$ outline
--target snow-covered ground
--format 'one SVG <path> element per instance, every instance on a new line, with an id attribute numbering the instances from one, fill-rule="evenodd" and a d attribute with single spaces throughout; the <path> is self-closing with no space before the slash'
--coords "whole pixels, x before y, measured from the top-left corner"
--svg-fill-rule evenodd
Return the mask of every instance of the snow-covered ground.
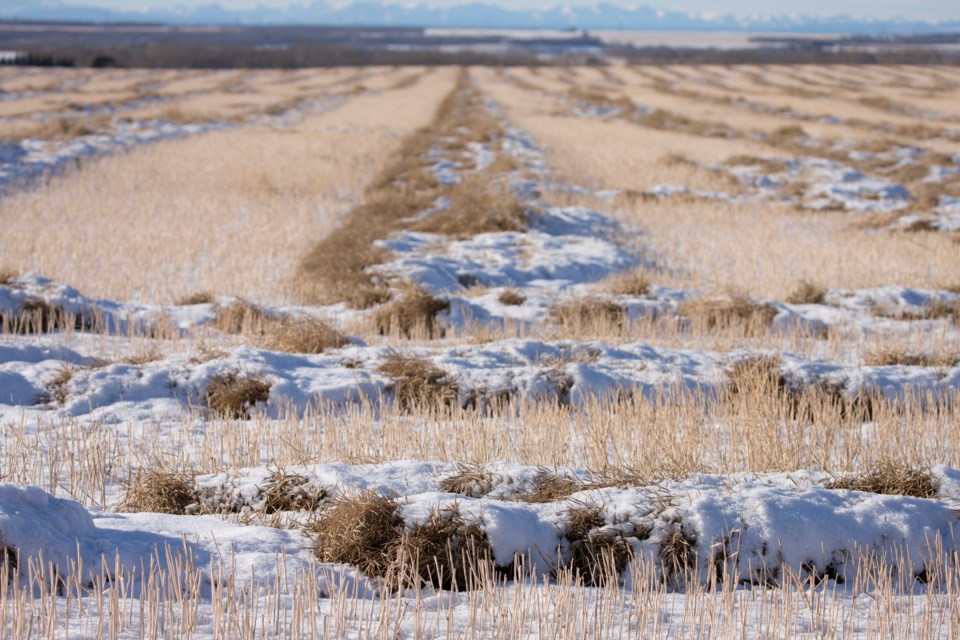
<path id="1" fill-rule="evenodd" d="M 347 564 L 319 561 L 309 527 L 329 512 L 280 512 L 275 527 L 249 525 L 248 516 L 265 512 L 266 493 L 280 469 L 261 466 L 187 476 L 191 500 L 181 515 L 103 511 L 63 498 L 58 479 L 74 467 L 41 470 L 50 490 L 0 483 L 0 549 L 19 558 L 3 564 L 12 581 L 0 590 L 0 610 L 17 636 L 28 622 L 42 635 L 89 637 L 112 635 L 388 637 L 510 637 L 871 636 L 902 633 L 903 619 L 919 621 L 903 635 L 952 638 L 956 624 L 951 608 L 958 584 L 954 534 L 960 503 L 960 470 L 941 465 L 930 471 L 935 494 L 921 498 L 831 487 L 836 477 L 814 470 L 724 475 L 693 473 L 677 479 L 606 478 L 585 469 L 529 467 L 501 460 L 477 467 L 419 460 L 366 464 L 297 464 L 281 471 L 329 508 L 365 491 L 395 503 L 398 535 L 408 534 L 437 514 L 454 513 L 482 532 L 503 581 L 465 594 L 426 588 L 399 590 Z M 542 153 L 527 133 L 509 128 L 501 145 L 524 169 L 506 178 L 528 213 L 529 229 L 461 237 L 407 231 L 394 233 L 379 243 L 391 255 L 375 272 L 396 289 L 413 282 L 450 305 L 437 319 L 451 333 L 446 339 L 405 344 L 399 352 L 438 367 L 460 407 L 509 398 L 577 409 L 595 400 L 689 392 L 712 399 L 737 363 L 770 356 L 788 389 L 831 388 L 849 399 L 866 390 L 890 398 L 952 398 L 960 388 L 960 361 L 939 359 L 936 364 L 869 366 L 825 343 L 819 356 L 745 346 L 732 351 L 663 347 L 625 339 L 582 341 L 549 335 L 550 316 L 558 303 L 583 300 L 613 304 L 628 322 L 672 318 L 678 336 L 693 329 L 683 304 L 703 299 L 702 293 L 651 285 L 645 292 L 627 295 L 605 291 L 603 280 L 643 264 L 653 271 L 672 268 L 652 258 L 643 238 L 592 208 L 551 205 L 549 193 L 578 188 L 552 182 Z M 76 330 L 36 335 L 0 335 L 0 426 L 9 431 L 3 442 L 24 441 L 50 425 L 95 426 L 117 433 L 112 446 L 130 446 L 135 432 L 187 425 L 169 446 L 193 454 L 207 427 L 206 396 L 213 381 L 231 373 L 263 380 L 269 391 L 248 409 L 252 422 L 319 421 L 310 409 L 396 402 L 397 384 L 382 367 L 398 353 L 397 343 L 367 334 L 319 354 L 284 353 L 240 344 L 215 330 L 217 313 L 234 299 L 174 307 L 89 298 L 67 285 L 26 273 L 0 284 L 0 321 L 11 323 L 26 310 L 45 307 L 77 317 Z M 869 289 L 826 291 L 816 304 L 747 300 L 769 311 L 771 335 L 844 333 L 855 338 L 929 336 L 949 345 L 957 336 L 960 293 L 892 286 Z M 817 178 L 803 198 L 842 203 L 844 207 L 898 209 L 909 197 L 902 187 L 831 162 L 799 159 L 787 163 L 783 180 Z M 572 586 L 557 568 L 575 564 L 594 543 L 633 558 L 607 587 Z M 432 169 L 443 186 L 491 166 L 494 151 L 477 143 L 460 159 L 437 154 Z M 334 307 L 260 307 L 267 318 L 321 317 L 345 326 L 371 314 Z M 112 361 L 159 325 L 174 327 L 174 339 L 148 358 Z M 144 459 L 140 469 L 110 470 L 111 480 L 100 479 L 101 507 L 122 507 L 118 478 L 129 480 L 159 461 Z M 470 339 L 475 326 L 504 330 L 511 322 L 523 327 L 529 337 Z M 743 182 L 764 189 L 779 178 L 742 171 Z M 917 613 L 883 621 L 882 609 Z M 441 198 L 418 221 L 449 207 Z M 41 161 L 71 157 L 64 146 Z M 545 499 L 531 497 L 546 485 L 554 487 Z M 97 152 L 122 143 L 108 136 Z M 588 526 L 574 527 L 574 519 L 585 515 Z M 10 161 L 21 167 L 29 150 Z"/>
<path id="2" fill-rule="evenodd" d="M 10 185 L 29 184 L 31 180 L 54 173 L 82 160 L 119 151 L 143 144 L 168 140 L 239 126 L 236 122 L 216 120 L 206 122 L 184 123 L 161 119 L 121 119 L 117 118 L 108 129 L 65 139 L 28 138 L 20 141 L 8 140 L 0 142 L 0 190 Z M 325 99 L 308 101 L 276 114 L 251 117 L 248 121 L 287 127 L 305 115 L 320 113 L 338 106 L 344 102 L 344 96 L 332 96 Z"/>
<path id="3" fill-rule="evenodd" d="M 953 542 L 960 471 L 943 467 L 933 470 L 943 498 L 937 500 L 889 496 L 825 488 L 829 478 L 811 473 L 705 476 L 647 486 L 589 488 L 546 503 L 523 502 L 523 495 L 543 477 L 545 470 L 506 465 L 492 466 L 476 497 L 446 492 L 442 480 L 463 471 L 455 466 L 420 462 L 398 462 L 381 465 L 321 465 L 286 470 L 327 489 L 332 496 L 370 490 L 394 497 L 404 532 L 451 507 L 485 533 L 495 563 L 515 580 L 485 591 L 460 593 L 424 588 L 399 591 L 346 565 L 317 562 L 310 538 L 299 530 L 232 524 L 217 517 L 88 511 L 76 502 L 55 498 L 36 488 L 0 485 L 0 527 L 5 545 L 20 549 L 18 574 L 3 593 L 45 604 L 28 610 L 35 626 L 60 637 L 97 637 L 107 629 L 124 637 L 154 633 L 210 637 L 291 634 L 303 637 L 398 637 L 445 637 L 450 632 L 513 637 L 615 637 L 638 634 L 648 637 L 682 637 L 705 633 L 765 638 L 772 627 L 803 638 L 843 630 L 843 637 L 872 637 L 901 628 L 904 616 L 894 616 L 878 627 L 877 615 L 887 606 L 910 612 L 925 637 L 950 637 L 953 631 L 950 589 L 956 588 Z M 565 576 L 547 579 L 584 546 L 600 540 L 617 542 L 636 560 L 620 573 L 618 587 L 572 587 Z M 260 468 L 196 479 L 208 501 L 239 509 L 255 507 L 268 474 Z M 589 531 L 576 530 L 574 514 L 591 513 Z M 573 612 L 575 619 L 555 628 L 548 621 Z M 584 473 L 560 469 L 560 475 L 578 481 Z M 711 622 L 683 615 L 699 609 Z M 25 560 L 42 552 L 42 564 Z"/>

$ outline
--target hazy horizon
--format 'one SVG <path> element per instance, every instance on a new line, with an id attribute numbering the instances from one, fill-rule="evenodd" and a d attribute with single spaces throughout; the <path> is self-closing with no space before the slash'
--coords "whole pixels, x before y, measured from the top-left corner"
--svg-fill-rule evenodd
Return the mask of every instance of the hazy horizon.
<path id="1" fill-rule="evenodd" d="M 631 0 L 605 0 L 604 4 L 626 7 L 646 5 L 671 11 L 678 11 L 701 15 L 733 14 L 738 16 L 798 14 L 809 15 L 830 15 L 847 14 L 857 18 L 884 20 L 897 17 L 913 20 L 950 20 L 960 18 L 956 3 L 943 0 L 930 0 L 912 3 L 907 13 L 903 3 L 896 0 L 879 0 L 872 2 L 858 0 L 842 2 L 823 0 L 810 0 L 803 5 L 802 11 L 797 11 L 795 2 L 765 2 L 761 0 L 733 0 L 720 5 L 702 0 L 676 0 L 667 4 L 659 2 L 638 2 Z M 258 6 L 280 8 L 297 4 L 308 5 L 315 0 L 153 0 L 141 1 L 119 0 L 60 0 L 67 5 L 102 7 L 111 10 L 133 11 L 155 9 L 193 8 L 216 3 L 228 9 L 250 9 Z M 575 1 L 567 2 L 549 2 L 542 0 L 430 0 L 419 2 L 404 0 L 378 0 L 387 4 L 406 5 L 420 4 L 437 7 L 455 6 L 477 2 L 505 8 L 529 10 L 567 5 L 581 7 L 588 7 L 597 3 Z M 353 4 L 347 0 L 335 0 L 329 4 L 342 5 Z"/>

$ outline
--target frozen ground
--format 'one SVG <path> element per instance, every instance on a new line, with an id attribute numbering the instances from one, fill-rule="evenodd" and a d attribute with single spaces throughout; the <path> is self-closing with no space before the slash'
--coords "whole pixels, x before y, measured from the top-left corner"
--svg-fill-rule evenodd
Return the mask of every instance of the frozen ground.
<path id="1" fill-rule="evenodd" d="M 20 141 L 7 140 L 0 142 L 0 190 L 11 185 L 28 184 L 32 180 L 54 173 L 82 160 L 130 148 L 142 144 L 172 139 L 239 126 L 236 122 L 215 120 L 207 122 L 183 123 L 160 119 L 116 119 L 108 129 L 65 139 L 28 138 Z M 294 107 L 275 114 L 250 117 L 247 123 L 271 124 L 275 126 L 290 126 L 305 115 L 320 113 L 340 105 L 344 100 L 344 96 L 335 96 L 320 100 L 305 101 Z"/>
<path id="2" fill-rule="evenodd" d="M 464 593 L 409 589 L 395 593 L 349 566 L 319 563 L 312 557 L 311 540 L 300 531 L 232 524 L 214 516 L 176 516 L 88 511 L 75 502 L 54 498 L 39 489 L 0 484 L 0 518 L 5 544 L 19 547 L 22 558 L 41 550 L 48 569 L 70 593 L 54 599 L 53 610 L 36 610 L 37 627 L 54 615 L 63 637 L 94 635 L 105 627 L 128 638 L 152 630 L 203 638 L 223 636 L 225 620 L 246 620 L 244 632 L 309 634 L 365 637 L 363 627 L 380 638 L 385 616 L 392 634 L 442 638 L 452 632 L 490 634 L 506 621 L 512 637 L 562 637 L 640 635 L 675 637 L 724 629 L 738 636 L 765 637 L 772 625 L 795 637 L 817 637 L 843 629 L 843 637 L 872 637 L 886 626 L 877 627 L 878 606 L 914 611 L 927 637 L 951 637 L 950 599 L 937 596 L 938 576 L 950 573 L 960 471 L 947 468 L 934 469 L 943 498 L 935 500 L 897 497 L 823 488 L 829 477 L 807 473 L 691 477 L 685 481 L 631 488 L 587 488 L 555 501 L 533 504 L 518 499 L 542 478 L 544 470 L 496 464 L 473 497 L 445 492 L 440 481 L 462 471 L 452 465 L 400 461 L 382 465 L 321 465 L 286 470 L 334 495 L 368 489 L 395 497 L 406 531 L 444 508 L 455 508 L 466 523 L 478 523 L 489 542 L 495 563 L 516 579 L 499 589 Z M 578 547 L 598 540 L 617 541 L 653 572 L 623 571 L 618 589 L 581 587 L 575 599 L 565 582 L 544 581 L 558 565 L 576 556 Z M 263 468 L 197 478 L 208 505 L 240 510 L 256 506 L 269 473 Z M 7 593 L 43 592 L 36 565 L 25 569 Z M 680 537 L 691 548 L 687 567 L 669 563 L 667 551 Z M 589 533 L 572 531 L 573 513 L 595 513 Z M 702 614 L 712 619 L 733 613 L 733 620 L 696 621 L 682 614 L 698 603 Z M 514 606 L 526 607 L 541 601 L 537 615 L 523 615 Z M 563 627 L 552 627 L 548 620 L 576 613 Z M 578 481 L 585 473 L 559 469 L 560 476 Z M 718 579 L 728 586 L 714 590 L 708 586 Z M 877 582 L 864 589 L 870 575 Z"/>
<path id="3" fill-rule="evenodd" d="M 456 512 L 481 531 L 507 583 L 466 594 L 422 588 L 391 592 L 383 582 L 348 565 L 318 562 L 306 526 L 315 515 L 304 512 L 279 513 L 280 529 L 244 524 L 246 516 L 263 511 L 277 467 L 235 469 L 191 478 L 190 516 L 99 511 L 35 488 L 0 483 L 0 545 L 20 553 L 17 564 L 4 563 L 14 585 L 0 590 L 0 606 L 13 628 L 30 621 L 45 635 L 177 635 L 202 638 L 285 634 L 348 637 L 446 637 L 452 634 L 511 637 L 729 636 L 862 637 L 891 634 L 951 637 L 955 634 L 956 543 L 960 471 L 942 465 L 931 470 L 936 496 L 919 498 L 830 487 L 835 478 L 817 471 L 725 475 L 693 474 L 679 481 L 599 477 L 583 469 L 528 467 L 502 461 L 476 468 L 430 461 L 399 461 L 380 464 L 308 464 L 283 468 L 283 473 L 325 505 L 367 490 L 395 501 L 404 534 L 438 514 Z M 593 399 L 690 391 L 714 395 L 736 363 L 772 353 L 747 347 L 727 352 L 659 347 L 640 342 L 580 341 L 549 337 L 543 326 L 558 301 L 606 301 L 621 308 L 626 322 L 671 318 L 679 335 L 691 329 L 681 306 L 704 296 L 654 285 L 641 295 L 614 295 L 597 282 L 638 265 L 669 270 L 650 255 L 641 236 L 624 229 L 597 210 L 550 205 L 549 192 L 576 189 L 551 182 L 540 150 L 523 131 L 511 130 L 502 147 L 529 171 L 510 182 L 529 210 L 530 228 L 522 232 L 487 233 L 465 238 L 404 231 L 381 241 L 392 257 L 376 269 L 384 278 L 418 284 L 451 305 L 437 320 L 457 337 L 405 346 L 402 353 L 424 359 L 442 370 L 461 407 L 507 396 L 577 407 Z M 75 332 L 0 337 L 0 425 L 27 434 L 51 424 L 94 424 L 116 430 L 120 443 L 139 426 L 186 425 L 204 431 L 204 395 L 215 377 L 235 372 L 268 381 L 268 398 L 249 409 L 253 421 L 281 421 L 305 417 L 320 402 L 343 407 L 394 399 L 397 382 L 380 371 L 397 346 L 369 336 L 320 354 L 289 354 L 246 346 L 200 349 L 195 336 L 215 337 L 214 320 L 231 299 L 183 307 L 90 299 L 68 286 L 28 273 L 0 285 L 0 315 L 8 323 L 39 303 L 78 318 Z M 856 337 L 924 335 L 955 338 L 958 293 L 891 286 L 871 289 L 828 291 L 816 305 L 750 300 L 770 310 L 772 333 L 839 331 Z M 852 358 L 800 355 L 783 350 L 777 354 L 786 387 L 827 386 L 851 398 L 864 389 L 889 397 L 949 397 L 960 388 L 960 361 L 924 366 L 866 366 Z M 803 196 L 899 209 L 903 188 L 832 163 L 797 160 L 785 173 L 828 177 Z M 638 560 L 617 572 L 616 586 L 572 588 L 558 572 L 592 544 L 612 545 Z M 136 362 L 110 361 L 101 354 L 129 352 L 136 339 L 160 325 L 171 326 L 188 346 Z M 365 314 L 335 307 L 262 307 L 267 316 L 362 321 Z M 530 338 L 469 340 L 471 327 L 506 327 L 523 326 Z M 434 170 L 442 184 L 458 184 L 467 162 L 437 156 Z M 885 626 L 881 610 L 916 611 L 917 629 Z M 474 171 L 492 163 L 491 150 L 481 145 L 469 148 Z M 106 505 L 121 506 L 118 486 L 105 482 Z M 561 489 L 541 501 L 530 497 L 547 484 Z M 589 526 L 575 529 L 574 515 L 587 513 Z M 518 305 L 501 302 L 506 291 L 520 295 Z M 755 174 L 743 172 L 744 181 L 766 188 Z M 443 209 L 440 200 L 422 218 Z"/>

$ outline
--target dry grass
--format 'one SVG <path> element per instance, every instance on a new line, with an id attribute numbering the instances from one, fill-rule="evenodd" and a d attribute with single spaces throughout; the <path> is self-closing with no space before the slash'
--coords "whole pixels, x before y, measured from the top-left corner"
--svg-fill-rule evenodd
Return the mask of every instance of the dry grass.
<path id="1" fill-rule="evenodd" d="M 261 488 L 261 494 L 263 498 L 263 511 L 268 514 L 291 511 L 315 511 L 328 496 L 325 488 L 317 486 L 309 481 L 306 477 L 279 468 L 271 472 L 267 480 Z"/>
<path id="2" fill-rule="evenodd" d="M 0 244 L 0 262 L 21 272 L 36 272 L 73 285 L 95 298 L 138 299 L 152 303 L 168 303 L 202 290 L 268 303 L 288 303 L 297 299 L 292 279 L 302 258 L 334 225 L 398 148 L 397 132 L 403 134 L 427 123 L 433 108 L 452 85 L 454 71 L 443 69 L 424 77 L 415 87 L 389 92 L 390 109 L 383 109 L 383 95 L 352 96 L 339 107 L 281 126 L 255 124 L 138 147 L 130 151 L 85 161 L 82 167 L 27 191 L 18 192 L 0 202 L 4 231 Z M 290 92 L 302 94 L 295 84 L 257 83 L 254 93 L 267 97 L 263 103 L 286 100 Z M 221 79 L 215 73 L 190 77 L 183 91 L 209 91 Z M 181 111 L 186 114 L 207 112 L 182 103 Z M 130 117 L 150 117 L 150 111 L 129 112 Z M 131 207 L 138 212 L 137 224 L 129 224 Z M 339 71 L 320 71 L 316 75 L 334 77 Z M 177 86 L 173 106 L 183 101 Z M 91 190 L 89 184 L 103 184 L 110 188 Z M 197 93 L 197 103 L 207 98 Z"/>
<path id="3" fill-rule="evenodd" d="M 93 117 L 55 117 L 23 133 L 23 137 L 51 139 L 68 139 L 91 135 L 109 129 L 111 124 L 111 116 L 104 115 Z"/>
<path id="4" fill-rule="evenodd" d="M 607 279 L 606 283 L 606 290 L 610 293 L 615 295 L 638 296 L 647 296 L 650 292 L 651 283 L 649 279 L 644 273 L 637 271 L 633 271 L 613 276 Z"/>
<path id="5" fill-rule="evenodd" d="M 413 225 L 412 230 L 435 233 L 441 233 L 457 237 L 467 237 L 482 233 L 512 231 L 522 231 L 528 226 L 524 210 L 511 191 L 509 185 L 493 183 L 486 177 L 472 175 L 449 190 L 451 205 L 442 211 Z"/>
<path id="6" fill-rule="evenodd" d="M 399 337 L 407 339 L 424 336 L 430 338 L 442 337 L 444 329 L 437 318 L 438 314 L 449 309 L 450 305 L 447 301 L 437 298 L 421 287 L 411 286 L 405 289 L 400 298 L 376 310 L 373 317 L 377 332 L 381 335 Z"/>
<path id="7" fill-rule="evenodd" d="M 140 513 L 146 512 L 184 515 L 188 506 L 197 502 L 197 495 L 190 475 L 180 472 L 150 471 L 140 471 L 126 487 L 120 507 L 121 512 Z"/>
<path id="8" fill-rule="evenodd" d="M 459 406 L 459 386 L 447 372 L 425 359 L 398 353 L 389 355 L 376 369 L 393 381 L 394 400 L 402 412 L 412 413 L 438 407 L 445 408 Z"/>
<path id="9" fill-rule="evenodd" d="M 471 497 L 478 498 L 488 494 L 493 486 L 493 476 L 481 465 L 471 465 L 459 464 L 456 473 L 443 479 L 440 484 L 442 490 L 449 493 L 455 493 Z"/>
<path id="10" fill-rule="evenodd" d="M 485 577 L 492 575 L 494 569 L 493 552 L 486 534 L 478 524 L 466 522 L 455 504 L 445 508 L 435 508 L 424 522 L 415 524 L 402 536 L 396 551 L 394 574 L 388 580 L 397 586 L 418 588 L 427 587 L 456 591 L 477 589 L 481 586 Z"/>
<path id="11" fill-rule="evenodd" d="M 787 167 L 784 161 L 778 158 L 763 157 L 741 154 L 733 156 L 726 161 L 729 166 L 746 166 L 759 168 L 762 173 L 767 175 L 779 173 L 785 171 Z"/>
<path id="12" fill-rule="evenodd" d="M 530 503 L 543 503 L 556 502 L 564 499 L 575 493 L 588 489 L 590 486 L 576 479 L 549 471 L 544 469 L 536 479 L 532 488 L 528 491 L 518 496 L 518 500 Z"/>
<path id="13" fill-rule="evenodd" d="M 71 365 L 64 364 L 59 367 L 54 374 L 45 384 L 45 389 L 50 400 L 61 406 L 65 403 L 69 395 L 69 385 L 76 372 L 76 368 Z"/>
<path id="14" fill-rule="evenodd" d="M 784 301 L 791 304 L 822 304 L 825 296 L 827 292 L 826 288 L 818 284 L 807 281 L 802 281 L 787 295 Z"/>
<path id="15" fill-rule="evenodd" d="M 399 512 L 399 505 L 394 499 L 371 492 L 363 492 L 355 495 L 336 498 L 321 509 L 310 529 L 315 541 L 315 549 L 320 561 L 354 565 L 369 576 L 383 578 L 389 588 L 419 588 L 426 586 L 448 590 L 475 589 L 483 577 L 491 574 L 493 555 L 486 535 L 478 525 L 464 520 L 456 506 L 434 510 L 424 522 L 414 524 L 407 529 Z"/>
<path id="16" fill-rule="evenodd" d="M 207 291 L 202 292 L 197 292 L 181 297 L 176 300 L 175 304 L 179 306 L 186 306 L 204 304 L 210 304 L 215 302 L 215 295 Z"/>
<path id="17" fill-rule="evenodd" d="M 871 469 L 837 478 L 826 485 L 829 489 L 845 490 L 933 499 L 939 497 L 939 482 L 931 473 L 929 469 L 919 468 L 891 460 L 881 460 Z"/>
<path id="18" fill-rule="evenodd" d="M 503 134 L 503 124 L 486 109 L 483 97 L 472 85 L 468 74 L 463 71 L 457 83 L 437 109 L 431 123 L 405 138 L 399 149 L 370 185 L 361 204 L 350 211 L 340 226 L 332 232 L 302 260 L 297 282 L 303 300 L 316 303 L 346 302 L 354 308 L 370 308 L 389 299 L 389 290 L 376 274 L 375 266 L 386 259 L 386 252 L 374 247 L 374 243 L 401 229 L 465 237 L 485 232 L 522 231 L 528 227 L 527 215 L 507 184 L 500 179 L 503 173 L 514 170 L 513 162 L 503 161 L 504 154 L 498 154 L 494 163 L 482 170 L 466 161 L 471 157 L 465 153 L 469 143 L 484 143 L 494 150 Z M 441 186 L 429 168 L 437 162 L 431 151 L 444 153 L 446 158 L 465 165 L 461 181 L 452 186 Z M 421 216 L 442 196 L 448 198 L 449 206 L 426 217 Z"/>
<path id="19" fill-rule="evenodd" d="M 960 357 L 960 352 L 937 351 L 932 353 L 924 352 L 910 352 L 900 345 L 872 350 L 866 353 L 864 357 L 864 365 L 869 366 L 893 366 L 950 367 L 955 365 Z"/>
<path id="20" fill-rule="evenodd" d="M 43 334 L 68 330 L 89 328 L 90 323 L 81 315 L 72 315 L 67 313 L 59 306 L 51 304 L 39 298 L 28 298 L 20 306 L 16 313 L 10 316 L 0 313 L 0 334 L 5 333 L 18 335 L 33 334 Z"/>
<path id="21" fill-rule="evenodd" d="M 659 558 L 666 572 L 666 577 L 676 584 L 682 584 L 686 576 L 694 570 L 697 560 L 696 535 L 681 521 L 676 523 L 674 528 L 660 540 L 659 553 Z"/>
<path id="22" fill-rule="evenodd" d="M 572 572 L 575 578 L 590 586 L 601 587 L 619 584 L 620 578 L 628 563 L 633 557 L 632 549 L 622 536 L 608 531 L 596 531 L 607 524 L 597 507 L 579 506 L 567 511 L 564 537 L 569 544 L 567 557 L 563 559 L 561 568 Z"/>
<path id="23" fill-rule="evenodd" d="M 314 538 L 316 555 L 323 562 L 343 563 L 355 566 L 368 575 L 385 578 L 392 569 L 396 549 L 403 533 L 404 524 L 399 512 L 399 504 L 391 498 L 369 491 L 350 496 L 345 495 L 334 499 L 325 504 L 310 527 L 310 531 Z"/>
<path id="24" fill-rule="evenodd" d="M 214 416 L 226 418 L 246 420 L 250 418 L 249 410 L 259 403 L 266 403 L 269 399 L 271 383 L 265 379 L 251 374 L 242 374 L 236 371 L 231 371 L 213 377 L 207 386 L 204 394 L 207 407 Z"/>
<path id="25" fill-rule="evenodd" d="M 266 325 L 271 319 L 259 306 L 242 300 L 230 303 L 228 306 L 218 309 L 212 325 L 220 331 L 230 334 L 262 334 Z"/>
<path id="26" fill-rule="evenodd" d="M 620 305 L 609 300 L 597 299 L 577 299 L 555 305 L 550 310 L 550 319 L 561 327 L 574 331 L 582 331 L 593 328 L 600 327 L 607 329 L 620 330 L 625 326 L 627 319 L 626 310 Z"/>
<path id="27" fill-rule="evenodd" d="M 330 349 L 335 349 L 350 344 L 350 340 L 327 322 L 317 318 L 308 317 L 284 318 L 273 322 L 268 325 L 263 343 L 263 347 L 270 350 L 291 353 L 299 353 L 318 354 Z"/>
<path id="28" fill-rule="evenodd" d="M 296 277 L 301 298 L 308 302 L 329 303 L 344 301 L 356 308 L 368 308 L 385 301 L 389 295 L 382 285 L 374 281 L 367 270 L 383 260 L 385 253 L 373 247 L 373 243 L 399 228 L 400 222 L 427 208 L 436 198 L 437 182 L 423 170 L 429 163 L 425 155 L 454 124 L 466 87 L 466 75 L 461 75 L 457 83 L 438 106 L 430 124 L 407 136 L 372 182 L 361 204 L 350 211 L 339 226 L 303 258 Z"/>
<path id="29" fill-rule="evenodd" d="M 19 553 L 17 549 L 2 543 L 2 538 L 0 538 L 0 555 L 2 555 L 2 570 L 0 570 L 0 581 L 4 584 L 9 584 L 18 572 L 19 564 Z"/>
<path id="30" fill-rule="evenodd" d="M 497 300 L 502 304 L 510 306 L 518 306 L 523 305 L 526 300 L 525 296 L 518 291 L 513 289 L 507 289 L 500 293 Z"/>
<path id="31" fill-rule="evenodd" d="M 729 298 L 696 298 L 680 302 L 676 313 L 691 320 L 695 327 L 707 330 L 741 328 L 747 333 L 768 330 L 776 315 L 776 309 L 770 305 L 758 304 L 743 296 L 736 296 Z"/>

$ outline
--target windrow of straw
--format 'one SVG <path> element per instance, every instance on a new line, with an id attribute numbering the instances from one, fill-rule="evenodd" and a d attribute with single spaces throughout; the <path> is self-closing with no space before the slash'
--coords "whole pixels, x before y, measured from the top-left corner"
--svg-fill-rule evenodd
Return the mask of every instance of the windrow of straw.
<path id="1" fill-rule="evenodd" d="M 494 151 L 504 134 L 502 122 L 487 109 L 482 96 L 465 70 L 449 94 L 440 105 L 431 124 L 406 138 L 395 156 L 372 182 L 359 205 L 347 214 L 342 224 L 317 245 L 302 261 L 297 274 L 297 285 L 303 302 L 325 304 L 343 302 L 354 308 L 370 308 L 390 300 L 394 294 L 388 282 L 376 274 L 376 266 L 387 258 L 387 253 L 375 245 L 391 233 L 405 229 L 464 237 L 490 231 L 522 231 L 527 225 L 525 211 L 499 174 L 512 168 L 511 163 L 496 162 L 482 169 L 472 164 L 472 156 L 467 152 L 471 144 L 484 144 Z M 441 184 L 432 168 L 438 155 L 460 164 L 461 175 L 457 184 Z M 433 207 L 440 197 L 447 197 L 447 207 Z M 400 319 L 399 333 L 409 332 Z M 380 321 L 381 330 L 390 322 Z"/>

